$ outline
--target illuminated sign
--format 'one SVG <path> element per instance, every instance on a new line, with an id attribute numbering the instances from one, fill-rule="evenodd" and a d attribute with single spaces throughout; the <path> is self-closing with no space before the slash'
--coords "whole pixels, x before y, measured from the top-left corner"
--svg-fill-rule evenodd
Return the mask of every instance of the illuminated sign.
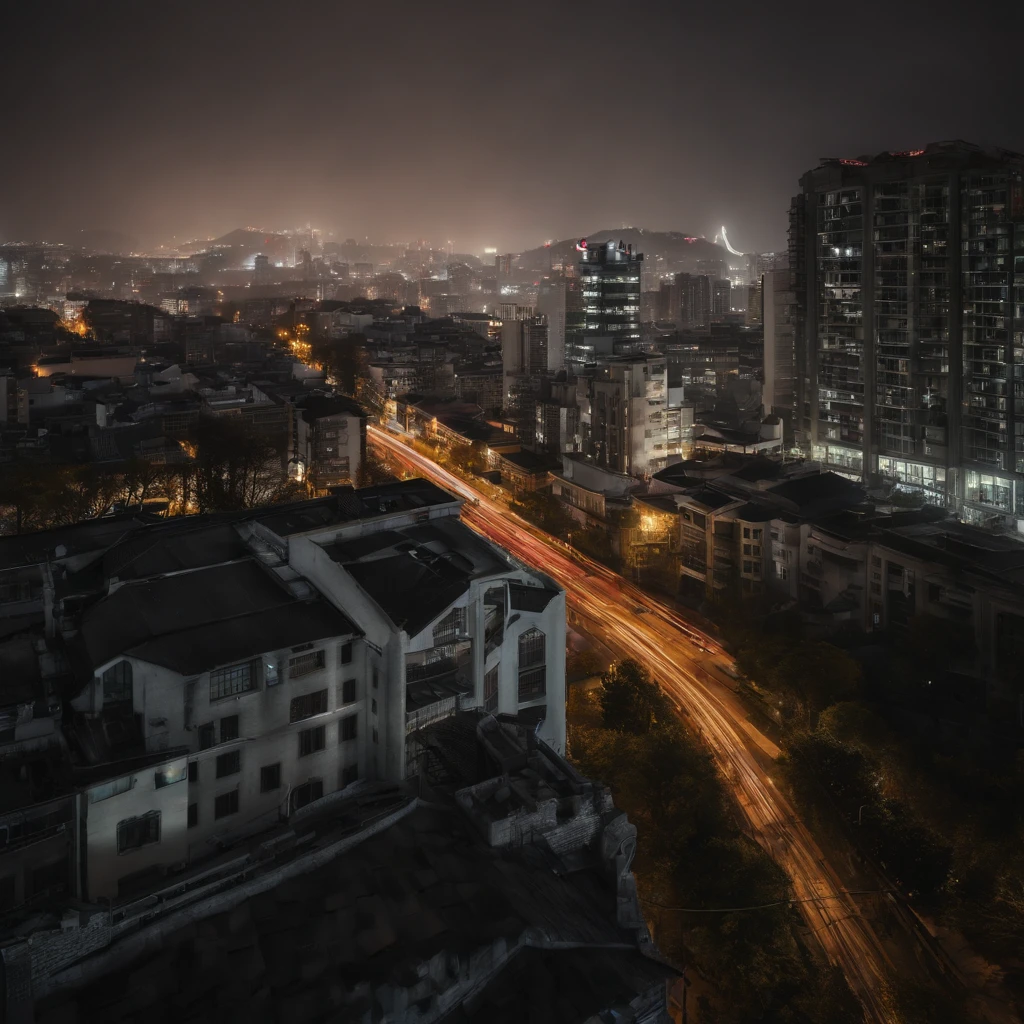
<path id="1" fill-rule="evenodd" d="M 585 238 L 582 238 L 576 245 L 577 251 L 583 252 L 587 251 L 587 242 Z"/>

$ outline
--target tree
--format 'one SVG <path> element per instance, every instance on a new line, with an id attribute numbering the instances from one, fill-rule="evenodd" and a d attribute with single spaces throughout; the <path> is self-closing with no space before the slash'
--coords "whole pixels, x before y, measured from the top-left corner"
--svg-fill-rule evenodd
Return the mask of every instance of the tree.
<path id="1" fill-rule="evenodd" d="M 356 483 L 357 487 L 367 487 L 392 482 L 396 479 L 385 462 L 372 449 L 368 447 L 360 463 Z"/>
<path id="2" fill-rule="evenodd" d="M 816 713 L 839 701 L 852 699 L 858 693 L 861 681 L 860 665 L 850 655 L 829 643 L 819 641 L 797 645 L 789 649 L 769 672 L 771 685 L 778 690 L 790 693 L 798 699 L 810 713 Z"/>
<path id="3" fill-rule="evenodd" d="M 603 674 L 598 698 L 605 728 L 618 732 L 647 733 L 671 717 L 667 701 L 644 667 L 632 659 L 627 659 L 613 666 Z"/>
<path id="4" fill-rule="evenodd" d="M 261 436 L 252 430 L 231 420 L 214 417 L 203 417 L 192 434 L 196 457 L 182 471 L 183 490 L 197 512 L 228 511 L 255 507 L 273 502 L 285 483 L 280 454 Z"/>
<path id="5" fill-rule="evenodd" d="M 605 663 L 599 655 L 591 648 L 581 651 L 573 651 L 567 656 L 566 665 L 566 674 L 568 678 L 577 679 L 582 679 L 601 674 Z"/>
<path id="6" fill-rule="evenodd" d="M 521 493 L 509 506 L 512 511 L 551 535 L 564 539 L 576 524 L 563 503 L 548 490 Z"/>

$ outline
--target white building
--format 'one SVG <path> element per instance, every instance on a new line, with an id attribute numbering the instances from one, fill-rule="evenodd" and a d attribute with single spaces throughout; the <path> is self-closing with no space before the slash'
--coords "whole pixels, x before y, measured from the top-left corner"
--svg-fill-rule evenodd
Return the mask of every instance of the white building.
<path id="1" fill-rule="evenodd" d="M 116 898 L 134 890 L 143 878 L 199 861 L 359 779 L 400 780 L 417 773 L 430 729 L 458 710 L 476 707 L 516 716 L 559 753 L 565 748 L 565 595 L 550 578 L 522 566 L 459 521 L 460 500 L 418 479 L 240 515 L 125 524 L 123 536 L 72 567 L 55 564 L 53 582 L 43 587 L 52 637 L 63 635 L 76 680 L 69 739 L 78 777 L 83 863 L 76 872 L 75 889 L 84 899 Z M 62 545 L 65 553 L 76 546 L 71 527 Z"/>
<path id="2" fill-rule="evenodd" d="M 640 477 L 663 468 L 670 453 L 668 446 L 669 420 L 666 415 L 668 408 L 667 363 L 664 356 L 625 356 L 603 362 L 589 382 L 581 409 L 581 423 L 589 425 L 585 440 L 585 450 L 598 465 L 618 473 Z M 680 425 L 676 416 L 675 434 L 679 446 L 670 454 L 681 454 Z M 583 391 L 577 383 L 577 393 L 580 397 Z"/>

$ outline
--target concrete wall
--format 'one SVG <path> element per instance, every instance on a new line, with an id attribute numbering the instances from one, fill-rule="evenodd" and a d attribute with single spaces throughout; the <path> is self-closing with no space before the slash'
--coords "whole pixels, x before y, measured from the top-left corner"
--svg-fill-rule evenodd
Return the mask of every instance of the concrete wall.
<path id="1" fill-rule="evenodd" d="M 168 869 L 183 865 L 187 859 L 187 810 L 189 791 L 187 779 L 158 788 L 156 782 L 157 774 L 163 772 L 185 773 L 188 759 L 184 756 L 105 781 L 86 790 L 81 797 L 80 814 L 84 826 L 80 839 L 85 867 L 86 888 L 83 897 L 92 902 L 118 898 L 118 880 L 153 867 Z M 160 816 L 159 841 L 122 852 L 118 851 L 118 824 L 156 811 Z M 122 779 L 130 780 L 131 787 L 128 791 L 94 802 L 104 785 Z"/>
<path id="2" fill-rule="evenodd" d="M 343 769 L 355 765 L 360 778 L 376 776 L 366 753 L 371 731 L 367 716 L 369 676 L 365 645 L 356 639 L 352 644 L 352 663 L 342 664 L 343 637 L 322 641 L 300 654 L 324 650 L 324 667 L 299 678 L 289 678 L 288 663 L 295 656 L 290 649 L 268 652 L 261 657 L 257 688 L 248 692 L 211 701 L 209 671 L 188 679 L 170 670 L 133 659 L 133 707 L 141 716 L 148 751 L 187 746 L 196 780 L 186 783 L 187 804 L 196 804 L 197 825 L 188 830 L 188 860 L 194 861 L 217 852 L 214 841 L 274 823 L 282 812 L 287 813 L 291 789 L 312 779 L 322 779 L 324 795 L 340 788 Z M 289 722 L 292 698 L 327 689 L 327 712 L 295 723 Z M 326 748 L 300 757 L 299 732 L 323 725 L 326 731 Z M 74 702 L 81 711 L 99 711 L 102 707 L 102 665 L 93 684 Z M 216 798 L 236 788 L 239 794 L 239 812 L 217 819 L 215 815 Z M 238 773 L 217 778 L 217 757 L 238 750 L 242 767 Z M 281 788 L 261 793 L 261 767 L 280 763 Z M 238 716 L 238 739 L 221 742 L 221 718 Z M 341 742 L 340 720 L 354 714 L 357 718 L 357 739 Z M 199 726 L 214 724 L 214 746 L 199 750 Z M 356 701 L 343 703 L 343 683 L 350 678 L 356 680 Z M 194 682 L 190 727 L 186 727 L 186 686 Z M 267 684 L 267 664 L 277 664 L 279 683 Z"/>

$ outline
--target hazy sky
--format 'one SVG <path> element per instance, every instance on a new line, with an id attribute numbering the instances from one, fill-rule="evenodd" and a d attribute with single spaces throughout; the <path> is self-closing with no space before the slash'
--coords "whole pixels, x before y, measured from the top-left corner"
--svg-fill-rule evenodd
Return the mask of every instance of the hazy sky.
<path id="1" fill-rule="evenodd" d="M 1024 151 L 1024 124 L 1015 74 L 1024 19 L 1017 4 L 861 0 L 853 4 L 574 0 L 449 2 L 204 0 L 77 0 L 67 3 L 13 1 L 5 10 L 3 154 L 0 158 L 0 237 L 66 237 L 83 228 L 115 228 L 145 243 L 215 234 L 249 223 L 271 229 L 309 221 L 346 238 L 453 240 L 461 252 L 492 244 L 509 251 L 624 224 L 712 235 L 725 222 L 734 245 L 748 252 L 784 245 L 787 204 L 801 173 L 823 156 L 852 156 L 958 137 Z"/>

